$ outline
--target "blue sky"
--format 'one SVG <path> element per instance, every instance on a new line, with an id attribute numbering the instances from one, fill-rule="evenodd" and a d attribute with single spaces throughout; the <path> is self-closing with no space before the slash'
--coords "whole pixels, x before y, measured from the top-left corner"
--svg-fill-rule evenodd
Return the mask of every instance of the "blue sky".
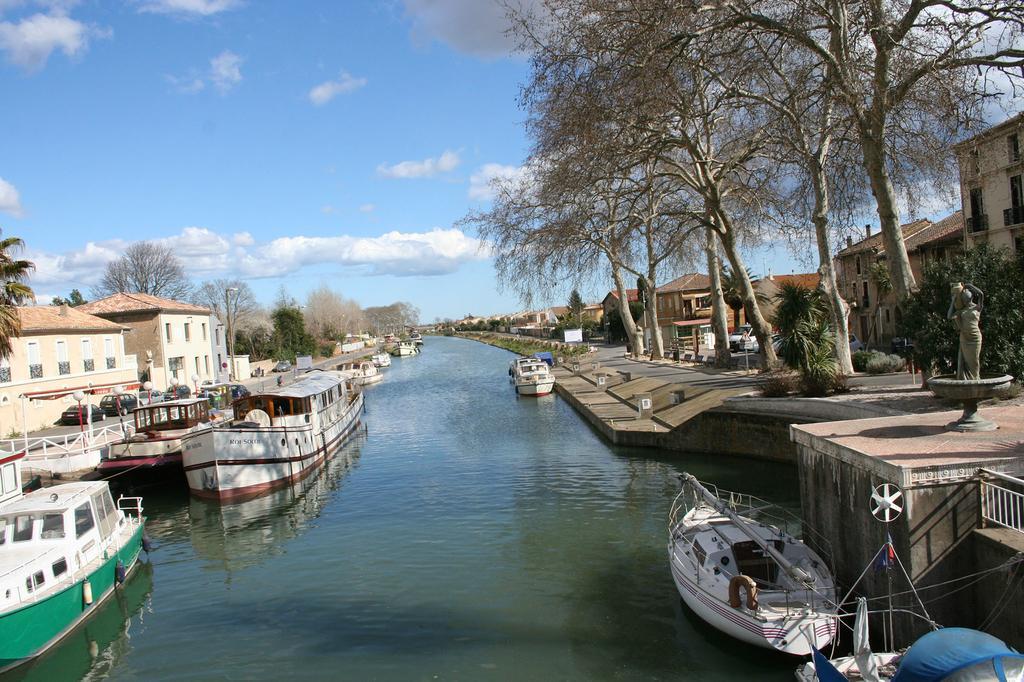
<path id="1" fill-rule="evenodd" d="M 420 307 L 424 319 L 515 311 L 521 303 L 496 288 L 493 270 L 475 237 L 455 225 L 470 209 L 485 206 L 487 178 L 514 171 L 526 156 L 528 144 L 516 98 L 529 66 L 510 54 L 502 12 L 492 0 L 394 0 L 390 2 L 264 2 L 233 0 L 0 0 L 0 228 L 25 240 L 38 271 L 31 282 L 43 302 L 76 286 L 87 293 L 107 263 L 135 239 L 165 240 L 179 254 L 192 278 L 245 277 L 262 301 L 271 302 L 282 283 L 296 299 L 323 283 L 368 307 L 405 299 Z M 789 272 L 804 269 L 782 246 L 750 254 L 750 268 Z M 586 298 L 600 298 L 605 292 L 596 287 Z M 563 304 L 561 291 L 547 303 Z"/>

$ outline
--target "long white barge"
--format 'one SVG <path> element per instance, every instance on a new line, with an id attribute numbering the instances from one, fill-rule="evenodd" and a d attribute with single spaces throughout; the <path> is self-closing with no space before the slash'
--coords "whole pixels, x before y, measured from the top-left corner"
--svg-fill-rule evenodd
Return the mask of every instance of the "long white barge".
<path id="1" fill-rule="evenodd" d="M 230 424 L 201 433 L 189 440 L 182 453 L 182 462 L 192 495 L 217 499 L 235 499 L 254 496 L 307 476 L 333 454 L 358 426 L 363 406 L 363 393 L 355 389 L 350 375 L 341 372 L 314 370 L 290 385 L 240 399 L 234 405 L 235 417 Z"/>

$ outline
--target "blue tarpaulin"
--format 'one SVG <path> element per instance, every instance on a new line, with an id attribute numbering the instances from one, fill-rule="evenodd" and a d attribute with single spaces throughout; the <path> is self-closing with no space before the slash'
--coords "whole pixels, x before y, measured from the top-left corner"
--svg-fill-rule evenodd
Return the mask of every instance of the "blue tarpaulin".
<path id="1" fill-rule="evenodd" d="M 553 356 L 551 352 L 538 352 L 533 355 L 534 358 L 540 359 L 550 366 L 553 366 L 554 360 Z"/>
<path id="2" fill-rule="evenodd" d="M 1024 658 L 997 638 L 979 631 L 965 628 L 945 628 L 926 634 L 914 643 L 903 658 L 892 682 L 938 682 L 945 679 L 953 673 L 973 665 L 992 661 L 995 670 L 1002 670 L 1002 661 Z"/>

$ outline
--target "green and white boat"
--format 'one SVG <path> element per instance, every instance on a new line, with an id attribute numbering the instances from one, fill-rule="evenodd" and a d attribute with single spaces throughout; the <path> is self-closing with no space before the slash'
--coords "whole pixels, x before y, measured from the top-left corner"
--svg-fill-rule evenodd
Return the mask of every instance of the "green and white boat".
<path id="1" fill-rule="evenodd" d="M 53 646 L 93 614 L 136 567 L 143 544 L 144 522 L 140 498 L 120 498 L 115 505 L 106 481 L 68 483 L 21 494 L 20 466 L 23 453 L 0 459 L 0 604 L 0 672 L 27 662 Z"/>

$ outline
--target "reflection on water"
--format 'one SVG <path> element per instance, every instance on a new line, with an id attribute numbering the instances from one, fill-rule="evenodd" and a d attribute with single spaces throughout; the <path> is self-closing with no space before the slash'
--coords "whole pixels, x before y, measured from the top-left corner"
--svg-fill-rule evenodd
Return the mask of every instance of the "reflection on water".
<path id="1" fill-rule="evenodd" d="M 129 577 L 84 625 L 73 632 L 56 647 L 35 661 L 10 673 L 5 679 L 50 682 L 61 680 L 94 679 L 105 678 L 123 659 L 130 652 L 133 638 L 141 636 L 145 631 L 145 621 L 150 615 L 147 608 L 153 586 L 153 566 L 142 559 Z"/>
<path id="2" fill-rule="evenodd" d="M 419 356 L 394 359 L 386 380 L 367 393 L 366 435 L 350 443 L 314 478 L 266 497 L 225 506 L 190 499 L 184 489 L 145 497 L 153 541 L 154 585 L 144 636 L 134 636 L 116 663 L 93 671 L 120 680 L 184 679 L 575 679 L 791 680 L 793 661 L 745 646 L 712 631 L 682 606 L 668 569 L 666 517 L 683 469 L 713 483 L 799 508 L 794 468 L 722 456 L 703 457 L 610 447 L 560 398 L 518 399 L 507 380 L 508 352 L 460 339 L 430 338 Z"/>

